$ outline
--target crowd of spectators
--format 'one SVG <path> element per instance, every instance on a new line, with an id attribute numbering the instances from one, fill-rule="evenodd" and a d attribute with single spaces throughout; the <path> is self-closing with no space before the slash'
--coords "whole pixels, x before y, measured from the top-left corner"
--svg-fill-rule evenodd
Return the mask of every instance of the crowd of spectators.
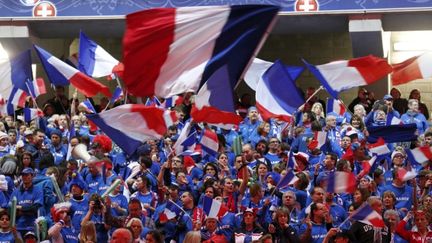
<path id="1" fill-rule="evenodd" d="M 70 242 L 315 242 L 432 242 L 432 230 L 428 227 L 432 222 L 432 174 L 429 163 L 419 165 L 408 159 L 406 150 L 432 146 L 432 131 L 429 127 L 429 114 L 426 105 L 421 102 L 419 89 L 411 91 L 408 99 L 402 98 L 399 90 L 394 88 L 385 97 L 376 97 L 364 88 L 359 89 L 358 96 L 348 105 L 345 114 L 326 112 L 325 102 L 313 96 L 314 88 L 306 89 L 305 98 L 310 98 L 290 123 L 274 119 L 263 121 L 258 111 L 251 103 L 251 95 L 243 95 L 237 104 L 237 111 L 243 118 L 242 124 L 232 129 L 224 129 L 202 124 L 193 124 L 198 131 L 195 139 L 199 142 L 200 130 L 211 129 L 218 134 L 219 147 L 217 156 L 205 153 L 196 146 L 197 153 L 186 155 L 175 154 L 172 148 L 190 115 L 194 94 L 182 94 L 183 102 L 172 108 L 180 120 L 170 127 L 163 140 L 146 140 L 133 155 L 128 155 L 98 129 L 94 129 L 87 119 L 75 95 L 70 101 L 66 96 L 63 87 L 57 87 L 55 96 L 42 106 L 43 116 L 28 123 L 22 121 L 19 109 L 15 115 L 1 117 L 0 129 L 0 242 L 33 242 L 37 241 Z M 371 158 L 367 138 L 371 127 L 388 126 L 388 116 L 396 117 L 404 124 L 416 124 L 417 140 L 387 144 L 391 151 L 367 171 L 361 164 Z M 328 176 L 335 171 L 343 171 L 356 174 L 357 183 L 354 193 L 331 193 L 327 191 Z M 383 229 L 350 218 L 351 213 L 366 203 L 384 218 L 386 225 Z M 228 211 L 216 217 L 206 215 L 203 209 L 204 196 L 212 198 Z M 279 182 L 291 168 L 298 179 L 292 185 L 280 187 Z M 317 131 L 327 131 L 325 145 L 318 149 L 312 145 Z M 411 170 L 417 172 L 417 177 L 406 182 L 399 177 L 400 170 Z M 99 112 L 120 104 L 109 104 L 105 98 L 95 108 Z M 104 197 L 103 193 L 119 178 L 122 183 Z M 242 144 L 239 154 L 234 148 L 240 136 Z M 180 209 L 173 216 L 172 203 Z M 11 211 L 16 197 L 16 213 Z M 290 168 L 289 159 L 296 161 Z M 36 105 L 29 99 L 28 106 Z"/>

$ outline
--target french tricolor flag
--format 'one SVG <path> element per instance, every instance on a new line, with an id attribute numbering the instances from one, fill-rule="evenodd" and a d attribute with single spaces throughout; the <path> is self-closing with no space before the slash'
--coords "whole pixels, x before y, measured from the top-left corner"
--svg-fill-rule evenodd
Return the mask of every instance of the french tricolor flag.
<path id="1" fill-rule="evenodd" d="M 411 81 L 419 79 L 423 79 L 432 77 L 432 72 L 431 68 L 432 62 L 432 52 L 426 52 L 421 55 L 412 57 L 401 63 L 392 65 L 393 69 L 393 72 L 391 77 L 393 85 L 398 85 L 410 82 Z"/>
<path id="2" fill-rule="evenodd" d="M 110 103 L 114 103 L 118 100 L 123 96 L 123 91 L 121 87 L 119 86 L 117 86 L 114 91 L 110 100 Z"/>
<path id="3" fill-rule="evenodd" d="M 79 107 L 83 108 L 86 113 L 91 113 L 89 114 L 96 113 L 97 113 L 94 107 L 90 101 L 90 100 L 87 99 L 85 100 L 79 104 Z"/>
<path id="4" fill-rule="evenodd" d="M 125 69 L 124 80 L 128 91 L 134 96 L 151 96 L 155 94 L 160 97 L 167 98 L 185 92 L 196 91 L 218 70 L 226 64 L 230 74 L 229 79 L 232 89 L 237 85 L 245 69 L 259 50 L 266 36 L 270 31 L 280 7 L 269 5 L 240 5 L 238 6 L 212 6 L 165 8 L 158 8 L 146 10 L 127 15 L 126 20 L 126 29 L 123 40 L 123 53 Z"/>
<path id="5" fill-rule="evenodd" d="M 370 55 L 368 56 L 347 60 L 336 61 L 321 65 L 312 65 L 304 61 L 308 68 L 327 90 L 332 97 L 336 98 L 339 92 L 355 87 L 373 84 L 387 75 L 392 72 L 392 67 L 385 61 L 387 60 Z"/>
<path id="6" fill-rule="evenodd" d="M 26 81 L 26 82 L 30 95 L 34 98 L 38 97 L 40 95 L 45 94 L 47 93 L 45 83 L 46 82 L 42 79 L 44 78 L 36 78 L 36 79 L 31 81 L 29 80 Z"/>
<path id="7" fill-rule="evenodd" d="M 304 102 L 303 96 L 300 93 L 294 82 L 290 77 L 283 65 L 282 62 L 278 60 L 264 73 L 262 80 L 258 83 L 256 93 L 256 106 L 260 114 L 265 121 L 271 118 L 278 118 L 278 119 L 290 122 L 292 120 L 292 116 Z M 290 92 L 289 96 L 285 95 L 288 89 Z"/>
<path id="8" fill-rule="evenodd" d="M 387 154 L 391 152 L 389 148 L 388 147 L 387 143 L 385 141 L 381 136 L 376 142 L 368 145 L 369 152 L 372 154 L 379 155 L 383 155 Z"/>
<path id="9" fill-rule="evenodd" d="M 25 107 L 24 110 L 24 121 L 28 123 L 29 122 L 34 119 L 38 117 L 42 117 L 43 116 L 43 112 L 39 109 L 29 108 Z"/>
<path id="10" fill-rule="evenodd" d="M 162 102 L 161 107 L 166 108 L 166 109 L 180 105 L 183 101 L 183 97 L 178 95 L 175 95 L 171 97 L 164 100 L 164 102 Z"/>
<path id="11" fill-rule="evenodd" d="M 369 173 L 372 167 L 373 168 L 375 164 L 375 163 L 378 159 L 378 156 L 374 155 L 373 157 L 368 160 L 362 161 L 362 164 L 363 170 L 365 173 Z"/>
<path id="12" fill-rule="evenodd" d="M 173 148 L 175 151 L 177 155 L 192 155 L 194 154 L 197 140 L 197 135 L 196 130 L 194 127 L 193 122 L 189 121 L 187 121 L 185 125 L 181 131 L 177 140 L 173 146 Z"/>
<path id="13" fill-rule="evenodd" d="M 417 172 L 413 170 L 407 170 L 401 167 L 397 169 L 397 176 L 400 180 L 405 182 L 406 181 L 410 180 L 416 177 L 417 176 Z"/>
<path id="14" fill-rule="evenodd" d="M 7 111 L 8 115 L 14 115 L 17 108 L 18 107 L 25 107 L 25 105 L 27 94 L 22 90 L 15 87 L 14 87 L 11 92 L 8 100 L 7 101 Z"/>
<path id="15" fill-rule="evenodd" d="M 71 83 L 75 88 L 86 96 L 90 97 L 94 96 L 100 92 L 108 97 L 112 96 L 110 91 L 108 87 L 89 77 L 83 73 L 64 62 L 54 56 L 48 52 L 36 45 L 34 45 L 36 51 L 39 57 L 47 75 L 50 81 L 55 85 L 65 86 Z"/>
<path id="16" fill-rule="evenodd" d="M 180 213 L 182 210 L 177 204 L 170 200 L 168 200 L 166 204 L 166 206 L 164 210 L 160 215 L 160 220 L 161 222 L 165 222 L 172 219 L 176 218 Z"/>
<path id="17" fill-rule="evenodd" d="M 217 218 L 217 219 L 223 216 L 228 212 L 228 208 L 225 206 L 220 202 L 210 197 L 206 196 L 203 199 L 203 210 L 208 218 Z"/>
<path id="18" fill-rule="evenodd" d="M 121 77 L 124 68 L 123 65 L 100 46 L 90 39 L 82 32 L 80 32 L 79 53 L 79 60 L 78 58 L 79 65 L 79 70 L 91 77 L 99 78 L 102 77 L 109 76 L 114 73 Z"/>
<path id="19" fill-rule="evenodd" d="M 234 113 L 235 111 L 234 99 L 232 89 L 228 77 L 228 71 L 225 65 L 223 68 L 215 72 L 205 84 L 200 89 L 195 98 L 195 103 L 191 111 L 191 116 L 195 122 L 205 122 L 215 126 L 230 129 L 235 126 L 238 126 L 242 120 L 240 116 Z"/>
<path id="20" fill-rule="evenodd" d="M 13 88 L 15 87 L 27 93 L 28 89 L 25 83 L 26 80 L 32 80 L 31 58 L 31 54 L 30 49 L 19 54 L 13 58 L 7 61 L 0 63 L 0 75 L 1 79 L 0 86 L 0 93 L 1 97 L 10 97 Z"/>
<path id="21" fill-rule="evenodd" d="M 215 156 L 218 154 L 219 144 L 217 134 L 209 129 L 205 129 L 202 134 L 200 142 L 202 149 L 203 150 L 207 153 L 212 155 Z"/>
<path id="22" fill-rule="evenodd" d="M 372 209 L 370 205 L 366 203 L 364 203 L 361 207 L 356 210 L 351 216 L 351 218 L 372 226 L 376 227 L 381 228 L 385 227 L 385 224 L 382 218 L 382 217 L 379 213 Z"/>
<path id="23" fill-rule="evenodd" d="M 174 111 L 165 111 L 162 109 L 154 107 L 149 107 L 139 104 L 125 104 L 97 114 L 86 114 L 87 118 L 93 122 L 106 134 L 121 148 L 129 155 L 133 154 L 138 146 L 139 146 L 145 141 L 152 139 L 162 139 L 170 125 L 173 125 L 177 118 Z"/>
<path id="24" fill-rule="evenodd" d="M 308 145 L 308 148 L 311 150 L 317 149 L 321 149 L 322 147 L 326 142 L 327 136 L 327 132 L 320 131 L 316 131 L 315 133 L 314 131 L 314 136 L 312 140 Z"/>
<path id="25" fill-rule="evenodd" d="M 327 188 L 327 192 L 340 193 L 352 193 L 355 191 L 357 183 L 356 178 L 354 174 L 350 172 L 337 171 L 329 174 L 328 179 Z"/>
<path id="26" fill-rule="evenodd" d="M 327 101 L 327 107 L 326 111 L 327 113 L 331 113 L 332 112 L 337 114 L 338 115 L 342 116 L 344 115 L 346 111 L 346 107 L 345 106 L 342 102 L 341 100 L 332 98 L 330 96 Z"/>
<path id="27" fill-rule="evenodd" d="M 295 183 L 298 179 L 298 177 L 294 174 L 293 170 L 289 169 L 285 172 L 287 173 L 284 175 L 276 186 L 277 188 L 281 189 L 286 187 L 290 185 Z"/>
<path id="28" fill-rule="evenodd" d="M 431 147 L 429 146 L 421 146 L 423 147 L 418 147 L 414 149 L 409 150 L 409 149 L 406 150 L 408 158 L 410 162 L 415 163 L 422 165 L 424 165 L 430 160 L 432 160 L 432 154 Z"/>

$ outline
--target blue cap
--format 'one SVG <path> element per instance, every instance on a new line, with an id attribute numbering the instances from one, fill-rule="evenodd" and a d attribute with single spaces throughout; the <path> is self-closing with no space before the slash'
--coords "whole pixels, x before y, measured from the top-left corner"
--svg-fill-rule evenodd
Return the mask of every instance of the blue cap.
<path id="1" fill-rule="evenodd" d="M 28 167 L 26 168 L 24 168 L 21 173 L 22 174 L 34 174 L 34 170 L 32 168 Z"/>
<path id="2" fill-rule="evenodd" d="M 386 94 L 385 96 L 384 94 L 383 100 L 393 100 L 393 98 L 390 94 Z"/>
<path id="3" fill-rule="evenodd" d="M 248 113 L 251 111 L 257 111 L 257 108 L 254 106 L 250 106 L 248 109 Z"/>
<path id="4" fill-rule="evenodd" d="M 50 136 L 52 136 L 54 134 L 60 137 L 61 139 L 62 135 L 62 132 L 58 129 L 54 129 L 50 131 Z"/>

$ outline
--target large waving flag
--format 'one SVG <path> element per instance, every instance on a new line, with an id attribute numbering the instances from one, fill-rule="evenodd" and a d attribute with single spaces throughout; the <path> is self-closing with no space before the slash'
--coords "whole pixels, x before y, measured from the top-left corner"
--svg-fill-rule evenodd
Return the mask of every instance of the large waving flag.
<path id="1" fill-rule="evenodd" d="M 255 57 L 252 63 L 245 74 L 244 79 L 246 83 L 249 87 L 255 91 L 257 86 L 259 82 L 262 78 L 262 75 L 274 64 L 271 62 L 265 61 Z M 301 75 L 305 68 L 306 67 L 300 66 L 290 66 L 286 65 L 285 68 L 287 71 L 292 80 L 297 80 L 297 78 Z"/>
<path id="2" fill-rule="evenodd" d="M 416 177 L 417 176 L 417 172 L 414 170 L 406 170 L 405 168 L 401 167 L 397 169 L 397 176 L 400 180 L 404 181 L 404 182 L 412 179 Z"/>
<path id="3" fill-rule="evenodd" d="M 228 78 L 228 71 L 225 66 L 214 73 L 211 77 L 201 88 L 196 96 L 194 105 L 191 112 L 191 116 L 195 122 L 206 122 L 212 125 L 228 129 L 233 127 L 235 125 L 239 125 L 242 120 L 242 118 L 234 113 L 235 111 L 233 93 Z"/>
<path id="4" fill-rule="evenodd" d="M 47 93 L 45 85 L 45 81 L 41 78 L 37 78 L 34 80 L 27 80 L 26 83 L 30 96 L 32 96 L 34 99 L 40 95 L 45 94 Z"/>
<path id="5" fill-rule="evenodd" d="M 125 104 L 98 114 L 87 114 L 86 116 L 93 122 L 106 134 L 121 148 L 129 155 L 133 154 L 137 147 L 141 145 L 144 141 L 151 139 L 161 139 L 166 132 L 168 127 L 173 124 L 177 119 L 174 111 L 165 111 L 162 109 L 154 107 L 148 107 L 138 104 Z"/>
<path id="6" fill-rule="evenodd" d="M 95 96 L 96 94 L 100 92 L 106 96 L 111 98 L 111 94 L 109 88 L 93 79 L 76 69 L 52 55 L 48 52 L 38 46 L 34 45 L 35 49 L 48 76 L 50 81 L 55 85 L 65 86 L 71 84 L 86 96 L 89 97 Z"/>
<path id="7" fill-rule="evenodd" d="M 219 70 L 222 66 L 227 65 L 229 72 L 229 79 L 233 89 L 237 84 L 245 69 L 259 50 L 277 15 L 279 7 L 270 5 L 244 5 L 240 6 L 211 6 L 150 9 L 127 15 L 126 20 L 127 26 L 123 41 L 123 53 L 125 69 L 124 80 L 128 91 L 135 96 L 150 96 L 155 94 L 161 97 L 166 98 L 188 91 L 195 91 L 209 79 L 215 71 Z"/>
<path id="8" fill-rule="evenodd" d="M 178 95 L 174 95 L 173 97 L 167 98 L 162 102 L 161 107 L 165 108 L 166 109 L 180 105 L 183 101 L 183 97 Z"/>
<path id="9" fill-rule="evenodd" d="M 33 79 L 32 75 L 31 62 L 31 56 L 30 49 L 21 53 L 15 57 L 10 60 L 0 63 L 0 95 L 3 97 L 10 97 L 13 87 L 20 89 L 28 93 L 27 85 L 26 87 L 25 81 Z"/>
<path id="10" fill-rule="evenodd" d="M 432 63 L 432 52 L 426 52 L 421 55 L 412 57 L 401 63 L 391 65 L 393 68 L 393 72 L 391 77 L 393 85 L 398 85 L 410 82 L 411 81 L 419 79 L 423 79 L 432 77 L 432 71 L 431 67 Z"/>
<path id="11" fill-rule="evenodd" d="M 326 89 L 332 97 L 337 98 L 339 92 L 355 87 L 373 84 L 387 75 L 392 72 L 392 67 L 385 61 L 387 60 L 370 55 L 368 56 L 348 60 L 336 61 L 321 65 L 314 66 L 305 61 L 308 68 Z"/>
<path id="12" fill-rule="evenodd" d="M 277 60 L 265 73 L 261 82 L 258 84 L 256 94 L 256 106 L 263 119 L 267 120 L 271 118 L 277 118 L 286 121 L 291 121 L 292 116 L 304 102 L 303 96 L 300 93 L 294 82 L 290 77 L 283 65 L 281 61 Z M 287 90 L 289 90 L 289 95 L 286 94 Z"/>
<path id="13" fill-rule="evenodd" d="M 79 63 L 79 70 L 91 77 L 98 78 L 108 76 L 114 73 L 121 77 L 124 69 L 123 65 L 100 46 L 90 39 L 82 32 L 80 32 L 79 53 L 79 57 L 78 61 Z"/>
<path id="14" fill-rule="evenodd" d="M 385 227 L 385 224 L 383 220 L 381 215 L 370 207 L 368 203 L 364 203 L 364 205 L 357 209 L 351 216 L 351 218 L 367 224 L 371 225 L 375 227 L 381 228 Z"/>
<path id="15" fill-rule="evenodd" d="M 356 189 L 357 181 L 356 183 L 356 178 L 354 174 L 350 172 L 337 171 L 329 174 L 328 179 L 327 188 L 327 192 L 340 193 L 353 193 Z"/>

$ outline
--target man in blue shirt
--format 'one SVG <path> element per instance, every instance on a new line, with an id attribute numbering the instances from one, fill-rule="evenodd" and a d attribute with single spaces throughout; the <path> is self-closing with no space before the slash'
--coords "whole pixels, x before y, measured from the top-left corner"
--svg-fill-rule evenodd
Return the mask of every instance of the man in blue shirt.
<path id="1" fill-rule="evenodd" d="M 19 231 L 23 236 L 28 231 L 33 231 L 34 227 L 34 222 L 37 217 L 37 213 L 39 209 L 43 204 L 43 194 L 41 188 L 34 186 L 32 180 L 34 176 L 34 172 L 32 168 L 25 168 L 21 173 L 22 184 L 17 188 L 13 191 L 11 198 L 17 197 L 17 213 L 16 226 Z"/>

